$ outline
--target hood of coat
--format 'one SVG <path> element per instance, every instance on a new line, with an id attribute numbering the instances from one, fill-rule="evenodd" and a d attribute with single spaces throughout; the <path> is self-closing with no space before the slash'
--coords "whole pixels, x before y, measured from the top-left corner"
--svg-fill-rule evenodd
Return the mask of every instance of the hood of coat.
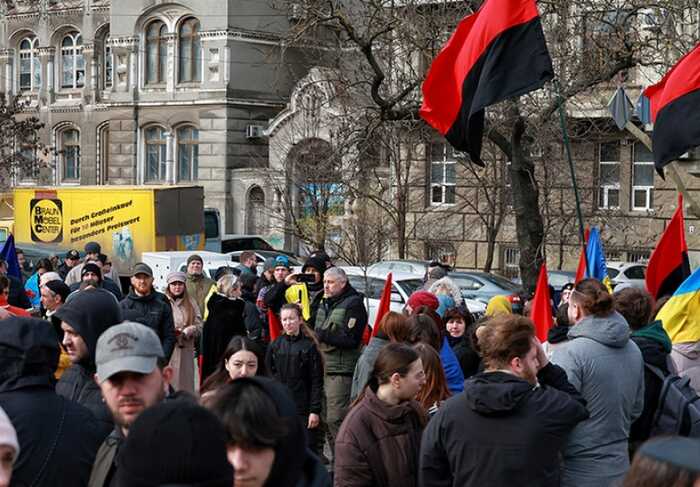
<path id="1" fill-rule="evenodd" d="M 82 338 L 88 348 L 88 356 L 81 361 L 81 365 L 90 370 L 95 369 L 95 356 L 97 340 L 104 330 L 123 321 L 121 309 L 113 294 L 103 289 L 88 289 L 72 294 L 67 303 L 57 310 L 54 316 L 72 327 Z"/>
<path id="2" fill-rule="evenodd" d="M 649 342 L 656 348 L 660 348 L 665 354 L 669 354 L 672 349 L 672 341 L 663 327 L 659 319 L 640 329 L 633 331 L 631 335 L 632 338 L 642 350 L 642 345 L 639 344 Z"/>
<path id="3" fill-rule="evenodd" d="M 386 423 L 402 430 L 404 430 L 412 424 L 406 419 L 410 416 L 415 415 L 419 418 L 423 418 L 424 415 L 420 406 L 415 400 L 406 401 L 397 405 L 393 405 L 386 403 L 378 398 L 375 391 L 370 387 L 365 388 L 365 396 L 362 401 L 370 412 Z"/>
<path id="4" fill-rule="evenodd" d="M 57 336 L 52 326 L 43 319 L 11 317 L 2 321 L 0 328 L 0 392 L 15 390 L 27 387 L 34 387 L 38 386 L 53 387 L 55 383 L 53 374 L 58 364 L 60 354 Z"/>
<path id="5" fill-rule="evenodd" d="M 159 293 L 153 289 L 151 289 L 151 292 L 147 295 L 142 296 L 135 293 L 132 287 L 129 292 L 127 298 L 133 301 L 146 303 L 150 302 L 155 299 Z"/>
<path id="6" fill-rule="evenodd" d="M 565 325 L 558 325 L 549 329 L 548 333 L 547 340 L 550 344 L 560 343 L 565 341 L 569 338 L 567 337 L 570 327 Z"/>
<path id="7" fill-rule="evenodd" d="M 509 414 L 520 406 L 524 398 L 536 387 L 525 380 L 505 372 L 495 371 L 497 372 L 484 372 L 476 375 L 465 381 L 464 386 L 464 393 L 467 403 L 472 410 L 483 415 L 500 415 Z"/>
<path id="8" fill-rule="evenodd" d="M 630 329 L 624 317 L 614 310 L 611 314 L 603 317 L 593 316 L 587 316 L 570 328 L 568 332 L 568 338 L 571 340 L 581 337 L 588 338 L 604 345 L 616 348 L 622 348 L 628 343 L 630 334 Z"/>

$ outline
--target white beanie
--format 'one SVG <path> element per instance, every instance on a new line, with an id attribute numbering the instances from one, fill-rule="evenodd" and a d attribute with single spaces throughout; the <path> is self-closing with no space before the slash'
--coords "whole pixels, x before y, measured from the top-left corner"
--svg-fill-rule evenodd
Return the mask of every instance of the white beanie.
<path id="1" fill-rule="evenodd" d="M 12 424 L 9 418 L 2 408 L 0 408 L 0 446 L 9 446 L 14 448 L 15 452 L 14 458 L 17 458 L 19 454 L 19 445 L 15 429 Z"/>

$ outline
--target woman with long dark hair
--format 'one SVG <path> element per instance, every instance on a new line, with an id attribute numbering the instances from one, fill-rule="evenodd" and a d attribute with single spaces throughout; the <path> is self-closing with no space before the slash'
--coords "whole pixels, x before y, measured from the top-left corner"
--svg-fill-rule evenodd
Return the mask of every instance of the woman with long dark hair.
<path id="1" fill-rule="evenodd" d="M 202 323 L 200 311 L 194 300 L 189 296 L 186 286 L 186 274 L 179 272 L 171 272 L 167 277 L 167 287 L 165 293 L 171 305 L 176 333 L 176 346 L 171 357 L 170 365 L 173 369 L 172 386 L 177 390 L 183 390 L 194 394 L 195 387 L 194 347 L 196 339 L 201 335 Z"/>
<path id="2" fill-rule="evenodd" d="M 379 352 L 374 365 L 372 376 L 343 422 L 335 442 L 335 485 L 372 486 L 390 486 L 413 487 L 418 485 L 418 458 L 422 431 L 426 423 L 425 412 L 414 398 L 425 385 L 425 375 L 422 362 L 417 351 L 405 344 L 389 343 Z"/>
<path id="3" fill-rule="evenodd" d="M 245 336 L 234 336 L 230 341 L 216 369 L 201 386 L 200 391 L 202 398 L 202 402 L 206 404 L 219 388 L 228 383 L 240 377 L 263 376 L 267 375 L 263 352 L 257 344 Z"/>

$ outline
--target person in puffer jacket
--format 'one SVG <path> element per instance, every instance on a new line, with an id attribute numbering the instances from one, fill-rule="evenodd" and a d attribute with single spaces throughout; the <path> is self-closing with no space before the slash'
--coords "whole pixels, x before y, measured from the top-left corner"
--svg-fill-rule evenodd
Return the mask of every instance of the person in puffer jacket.
<path id="1" fill-rule="evenodd" d="M 323 385 L 323 363 L 314 334 L 303 321 L 301 309 L 295 304 L 284 304 L 280 312 L 280 318 L 284 333 L 272 342 L 267 350 L 266 361 L 267 368 L 271 375 L 289 388 L 296 404 L 298 413 L 307 428 L 309 446 L 314 453 L 318 454 L 322 453 L 323 443 L 320 425 L 320 416 L 322 409 Z"/>

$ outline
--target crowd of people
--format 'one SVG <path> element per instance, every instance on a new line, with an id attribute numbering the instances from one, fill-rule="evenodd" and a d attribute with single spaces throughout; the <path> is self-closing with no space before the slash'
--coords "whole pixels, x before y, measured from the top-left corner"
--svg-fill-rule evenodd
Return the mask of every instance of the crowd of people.
<path id="1" fill-rule="evenodd" d="M 482 319 L 474 320 L 451 277 L 440 271 L 427 273 L 424 288 L 411 294 L 402 312 L 388 311 L 371 330 L 364 297 L 323 251 L 310 255 L 299 274 L 292 271 L 284 254 L 267 260 L 258 276 L 255 253 L 243 252 L 239 265 L 219 269 L 211 279 L 204 274 L 202 258 L 190 254 L 185 272 L 169 273 L 163 294 L 154 288 L 153 270 L 144 263 L 135 264 L 127 290 L 97 243 L 86 244 L 84 260 L 72 249 L 59 266 L 47 259 L 30 265 L 19 250 L 22 278 L 7 275 L 7 262 L 0 265 L 0 485 L 119 487 L 181 486 L 506 486 L 700 486 L 700 440 L 679 436 L 657 436 L 656 419 L 666 378 L 680 374 L 693 378 L 700 364 L 675 359 L 671 340 L 655 317 L 659 307 L 645 290 L 628 288 L 612 293 L 600 282 L 589 278 L 566 286 L 552 311 L 556 323 L 543 343 L 537 337 L 532 319 L 515 311 L 505 296 L 494 297 Z"/>

